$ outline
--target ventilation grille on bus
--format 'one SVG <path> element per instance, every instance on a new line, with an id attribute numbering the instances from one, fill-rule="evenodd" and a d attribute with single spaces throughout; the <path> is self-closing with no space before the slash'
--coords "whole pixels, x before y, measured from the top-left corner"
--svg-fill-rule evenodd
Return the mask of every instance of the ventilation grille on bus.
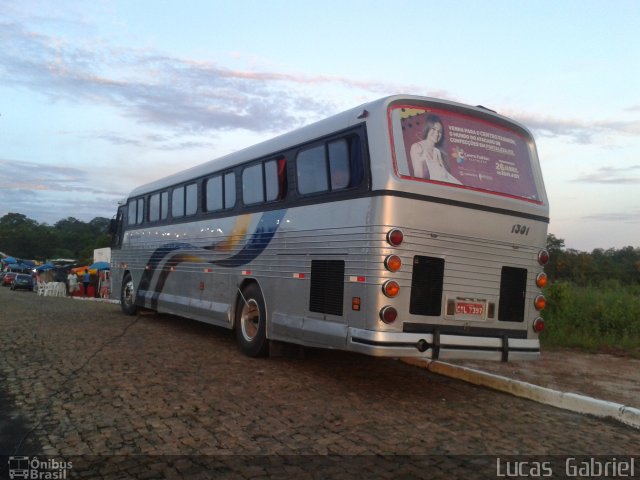
<path id="1" fill-rule="evenodd" d="M 416 315 L 439 316 L 441 313 L 444 269 L 445 259 L 421 256 L 414 256 L 413 267 L 410 302 L 410 313 Z"/>
<path id="2" fill-rule="evenodd" d="M 527 276 L 527 270 L 525 269 L 510 267 L 503 267 L 501 275 L 500 292 L 498 315 L 499 321 L 524 322 L 525 303 Z"/>
<path id="3" fill-rule="evenodd" d="M 310 299 L 309 310 L 315 312 L 336 315 L 343 315 L 344 280 L 345 262 L 341 260 L 312 260 L 311 271 L 310 294 Z"/>

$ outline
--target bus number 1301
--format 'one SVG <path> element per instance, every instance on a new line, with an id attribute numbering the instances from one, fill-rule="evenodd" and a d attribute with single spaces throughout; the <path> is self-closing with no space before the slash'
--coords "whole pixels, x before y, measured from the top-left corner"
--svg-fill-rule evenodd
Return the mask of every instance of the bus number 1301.
<path id="1" fill-rule="evenodd" d="M 525 236 L 529 235 L 530 227 L 524 225 L 516 224 L 512 227 L 511 233 L 514 234 L 519 234 Z"/>

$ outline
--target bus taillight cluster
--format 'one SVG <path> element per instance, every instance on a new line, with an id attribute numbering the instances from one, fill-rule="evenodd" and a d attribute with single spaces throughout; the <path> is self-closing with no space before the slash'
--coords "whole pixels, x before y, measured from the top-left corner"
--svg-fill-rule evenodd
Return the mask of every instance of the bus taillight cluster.
<path id="1" fill-rule="evenodd" d="M 399 293 L 400 287 L 397 281 L 393 280 L 386 280 L 382 286 L 382 290 L 385 296 L 389 298 L 395 298 Z M 404 236 L 401 230 L 395 228 L 388 231 L 386 237 L 387 243 L 394 247 L 400 246 L 404 240 Z M 384 261 L 384 265 L 387 270 L 391 272 L 395 272 L 399 271 L 402 265 L 401 259 L 398 255 L 392 254 L 386 257 Z M 394 307 L 387 305 L 380 310 L 380 319 L 385 323 L 389 324 L 394 322 L 397 318 L 397 311 Z"/>
<path id="2" fill-rule="evenodd" d="M 537 311 L 542 311 L 546 306 L 546 298 L 541 294 L 535 297 L 534 302 L 534 306 Z M 545 272 L 540 272 L 536 278 L 536 285 L 542 289 L 548 284 L 548 278 Z M 533 322 L 532 327 L 535 333 L 539 333 L 543 331 L 544 327 L 544 319 L 541 317 L 537 317 Z M 545 266 L 549 261 L 549 253 L 545 250 L 541 250 L 538 254 L 538 262 L 541 266 Z"/>

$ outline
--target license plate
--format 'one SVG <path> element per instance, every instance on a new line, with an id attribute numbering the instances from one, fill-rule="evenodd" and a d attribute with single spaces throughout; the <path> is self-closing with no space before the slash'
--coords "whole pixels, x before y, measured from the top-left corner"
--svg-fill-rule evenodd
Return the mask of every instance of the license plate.
<path id="1" fill-rule="evenodd" d="M 480 317 L 484 316 L 484 307 L 485 307 L 483 303 L 461 302 L 456 302 L 456 315 L 468 315 Z"/>

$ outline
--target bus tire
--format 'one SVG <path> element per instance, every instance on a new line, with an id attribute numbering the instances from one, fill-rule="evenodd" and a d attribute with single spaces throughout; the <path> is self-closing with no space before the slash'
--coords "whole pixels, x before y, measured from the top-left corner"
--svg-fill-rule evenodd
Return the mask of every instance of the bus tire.
<path id="1" fill-rule="evenodd" d="M 135 290 L 131 274 L 130 273 L 126 273 L 123 279 L 121 288 L 120 303 L 122 311 L 127 315 L 135 315 L 138 309 L 135 303 Z"/>
<path id="2" fill-rule="evenodd" d="M 235 332 L 241 351 L 248 356 L 253 357 L 259 357 L 266 356 L 269 348 L 269 343 L 266 334 L 266 307 L 263 296 L 259 287 L 254 283 L 245 287 L 240 298 L 236 312 Z"/>

